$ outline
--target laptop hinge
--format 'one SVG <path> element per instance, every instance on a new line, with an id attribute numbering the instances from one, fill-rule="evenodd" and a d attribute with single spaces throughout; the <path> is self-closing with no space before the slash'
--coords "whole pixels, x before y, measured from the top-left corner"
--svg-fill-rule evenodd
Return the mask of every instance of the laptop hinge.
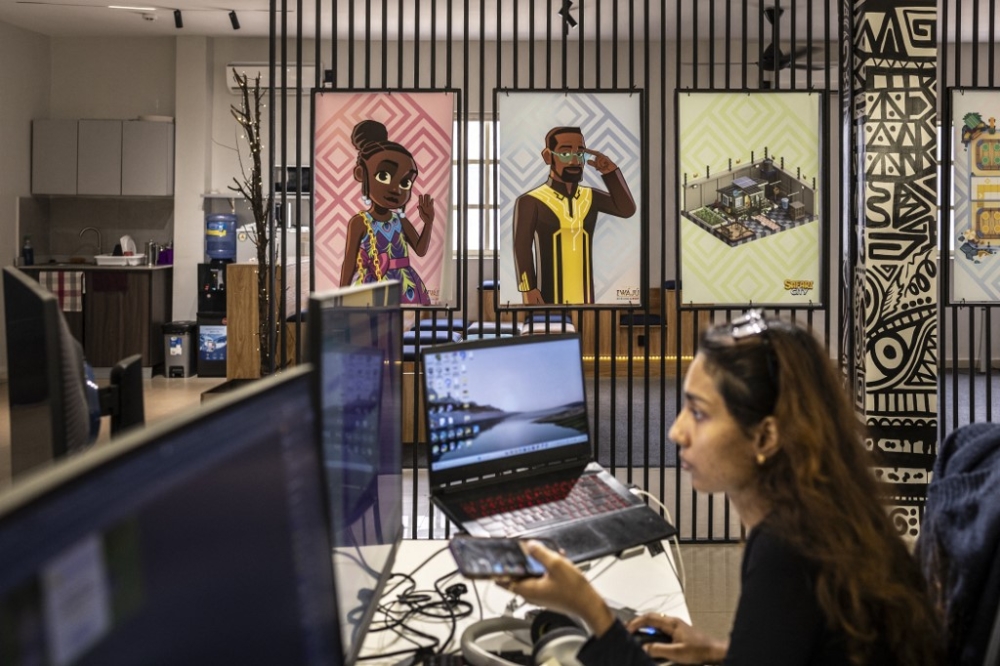
<path id="1" fill-rule="evenodd" d="M 591 461 L 591 457 L 575 457 L 555 461 L 545 462 L 530 468 L 524 467 L 507 470 L 493 474 L 452 481 L 444 484 L 440 484 L 432 487 L 432 494 L 445 494 L 456 491 L 464 490 L 470 486 L 483 487 L 509 482 L 513 479 L 519 479 L 536 476 L 543 473 L 547 474 L 563 471 L 575 473 L 581 473 Z"/>

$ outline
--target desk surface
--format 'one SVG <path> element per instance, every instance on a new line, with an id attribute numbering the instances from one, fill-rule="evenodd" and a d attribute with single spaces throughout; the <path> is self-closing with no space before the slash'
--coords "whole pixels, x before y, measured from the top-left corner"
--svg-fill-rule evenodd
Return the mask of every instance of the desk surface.
<path id="1" fill-rule="evenodd" d="M 586 575 L 612 608 L 629 608 L 639 612 L 653 611 L 669 614 L 691 622 L 680 584 L 674 571 L 672 553 L 664 541 L 665 552 L 652 557 L 647 549 L 641 554 L 622 560 L 610 556 L 592 561 Z M 393 569 L 395 574 L 412 574 L 419 590 L 433 590 L 434 581 L 452 572 L 456 574 L 440 585 L 442 589 L 461 581 L 469 588 L 462 598 L 473 605 L 472 616 L 458 620 L 448 652 L 457 650 L 463 631 L 479 620 L 500 617 L 507 613 L 521 619 L 533 607 L 490 581 L 471 581 L 457 574 L 455 563 L 447 548 L 448 540 L 404 540 L 400 546 Z M 392 631 L 369 631 L 360 654 L 371 657 L 414 648 L 414 644 Z M 435 636 L 443 642 L 452 630 L 449 620 L 414 619 L 407 624 L 424 633 Z M 403 657 L 398 655 L 361 662 L 380 666 L 397 664 Z M 389 581 L 385 603 L 401 591 L 393 589 L 399 578 Z M 372 625 L 377 626 L 384 619 L 377 611 Z M 412 635 L 412 639 L 426 645 L 428 640 Z M 515 608 L 508 612 L 508 604 Z"/>

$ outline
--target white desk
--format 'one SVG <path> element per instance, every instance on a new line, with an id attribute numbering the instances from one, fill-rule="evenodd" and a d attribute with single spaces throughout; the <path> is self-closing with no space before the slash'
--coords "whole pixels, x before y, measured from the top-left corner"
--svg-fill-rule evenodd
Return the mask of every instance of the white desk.
<path id="1" fill-rule="evenodd" d="M 612 608 L 630 608 L 638 612 L 660 612 L 691 621 L 680 584 L 674 572 L 672 553 L 664 541 L 665 552 L 651 557 L 647 548 L 642 554 L 624 560 L 608 557 L 591 562 L 586 575 Z M 469 591 L 461 597 L 473 605 L 473 615 L 458 621 L 452 642 L 446 651 L 458 650 L 462 631 L 479 620 L 503 616 L 512 600 L 517 604 L 511 615 L 521 618 L 533 608 L 490 581 L 470 581 L 457 574 L 442 585 L 442 589 L 459 582 L 465 583 Z M 393 572 L 410 574 L 430 557 L 433 557 L 414 576 L 419 590 L 432 590 L 434 581 L 457 568 L 447 546 L 448 540 L 404 540 L 399 547 Z M 362 655 L 378 655 L 414 648 L 413 644 L 391 631 L 368 633 L 362 648 Z M 449 620 L 414 619 L 408 625 L 422 632 L 445 640 L 452 628 Z M 403 657 L 394 656 L 383 659 L 366 660 L 360 663 L 384 666 L 398 663 Z M 509 636 L 510 642 L 497 646 L 512 650 L 519 641 L 518 636 Z M 383 617 L 377 611 L 373 623 L 378 624 Z M 481 617 L 476 596 L 477 590 L 482 609 Z M 386 588 L 390 590 L 398 579 L 393 579 Z M 382 599 L 385 603 L 394 596 L 395 592 Z M 413 636 L 424 645 L 430 641 Z M 526 647 L 530 654 L 530 646 L 521 642 L 519 647 Z"/>

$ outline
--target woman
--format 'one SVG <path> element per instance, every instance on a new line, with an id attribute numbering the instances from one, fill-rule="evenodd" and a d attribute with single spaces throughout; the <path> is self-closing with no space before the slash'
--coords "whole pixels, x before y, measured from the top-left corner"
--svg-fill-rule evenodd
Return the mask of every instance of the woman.
<path id="1" fill-rule="evenodd" d="M 752 313 L 732 324 L 707 330 L 684 381 L 684 406 L 669 433 L 696 490 L 707 493 L 726 492 L 749 532 L 743 557 L 741 594 L 729 641 L 712 639 L 679 619 L 650 613 L 631 621 L 628 631 L 649 625 L 672 636 L 672 642 L 646 644 L 644 655 L 580 572 L 566 559 L 534 542 L 530 551 L 548 570 L 544 577 L 511 582 L 508 589 L 534 603 L 579 616 L 595 634 L 578 655 L 583 664 L 647 664 L 650 656 L 685 664 L 716 663 L 758 666 L 875 664 L 917 666 L 941 663 L 938 621 L 929 603 L 917 564 L 897 535 L 877 495 L 871 460 L 863 445 L 858 419 L 841 385 L 841 380 L 818 341 L 802 328 Z"/>
<path id="2" fill-rule="evenodd" d="M 365 119 L 357 124 L 352 133 L 352 142 L 359 152 L 353 174 L 362 187 L 362 200 L 367 208 L 351 218 L 348 224 L 346 244 L 340 282 L 341 286 L 389 280 L 400 280 L 403 304 L 431 305 L 431 300 L 423 281 L 410 263 L 408 245 L 419 256 L 424 256 L 429 246 L 434 215 L 433 199 L 428 193 L 418 196 L 418 212 L 424 228 L 419 234 L 405 215 L 405 206 L 410 199 L 417 172 L 413 156 L 402 145 L 389 141 L 387 129 L 381 122 Z"/>

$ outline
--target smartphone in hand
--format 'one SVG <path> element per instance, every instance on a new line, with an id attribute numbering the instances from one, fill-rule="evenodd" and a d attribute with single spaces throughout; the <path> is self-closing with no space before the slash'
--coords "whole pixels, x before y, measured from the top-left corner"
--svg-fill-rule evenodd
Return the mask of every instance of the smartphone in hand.
<path id="1" fill-rule="evenodd" d="M 545 573 L 544 567 L 527 553 L 525 540 L 510 538 L 489 538 L 458 535 L 451 539 L 449 547 L 461 574 L 470 579 L 496 578 L 500 577 L 515 578 L 538 577 Z"/>

